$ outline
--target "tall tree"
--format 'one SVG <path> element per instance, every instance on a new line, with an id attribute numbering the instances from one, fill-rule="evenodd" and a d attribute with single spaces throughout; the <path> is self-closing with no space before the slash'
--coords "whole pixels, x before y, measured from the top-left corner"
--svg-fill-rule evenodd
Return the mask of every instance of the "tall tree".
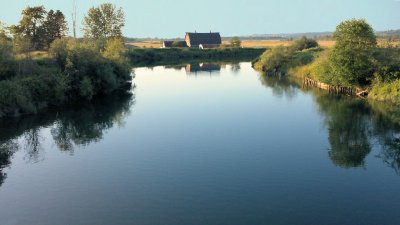
<path id="1" fill-rule="evenodd" d="M 48 48 L 52 42 L 56 39 L 58 39 L 66 36 L 67 34 L 68 29 L 64 14 L 60 11 L 59 10 L 55 11 L 51 10 L 47 13 L 47 17 L 45 22 L 44 23 L 44 28 L 46 32 L 46 43 Z"/>
<path id="2" fill-rule="evenodd" d="M 107 39 L 113 37 L 122 37 L 122 28 L 125 24 L 125 19 L 124 14 L 122 8 L 118 8 L 117 9 L 115 5 L 108 3 L 99 6 L 95 8 L 95 6 L 89 10 L 87 15 L 84 19 L 83 23 L 84 27 L 83 29 L 85 37 L 89 38 L 100 39 Z"/>
<path id="3" fill-rule="evenodd" d="M 35 49 L 39 49 L 43 47 L 43 40 L 45 35 L 45 31 L 43 25 L 45 19 L 46 11 L 44 6 L 32 7 L 29 6 L 22 11 L 22 19 L 16 27 L 15 25 L 11 27 L 11 30 L 14 35 L 21 35 L 30 40 L 34 46 Z"/>
<path id="4" fill-rule="evenodd" d="M 336 44 L 330 55 L 330 59 L 332 66 L 334 76 L 339 80 L 342 85 L 350 86 L 357 85 L 364 85 L 369 83 L 374 71 L 374 60 L 372 56 L 372 51 L 377 45 L 376 37 L 372 28 L 364 19 L 354 19 L 345 21 L 338 25 L 334 35 L 336 42 Z"/>

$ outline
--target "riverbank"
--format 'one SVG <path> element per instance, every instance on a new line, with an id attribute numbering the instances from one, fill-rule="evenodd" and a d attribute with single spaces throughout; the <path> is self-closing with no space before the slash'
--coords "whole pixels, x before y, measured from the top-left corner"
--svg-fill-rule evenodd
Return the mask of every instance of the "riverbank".
<path id="1" fill-rule="evenodd" d="M 271 74 L 285 74 L 289 76 L 297 77 L 303 79 L 305 85 L 327 90 L 327 91 L 349 95 L 360 96 L 369 100 L 386 102 L 390 104 L 400 105 L 400 71 L 399 67 L 400 63 L 398 59 L 400 55 L 400 48 L 377 48 L 372 51 L 371 55 L 374 59 L 372 75 L 362 84 L 351 84 L 339 78 L 332 73 L 333 68 L 331 64 L 330 57 L 332 50 L 321 48 L 314 48 L 297 51 L 290 50 L 291 46 L 287 47 L 279 47 L 268 50 L 257 60 L 252 64 L 256 70 Z"/>
<path id="2" fill-rule="evenodd" d="M 34 55 L 31 51 L 24 54 L 16 55 L 10 54 L 6 60 L 1 61 L 2 63 L 7 62 L 8 67 L 6 72 L 0 70 L 0 117 L 9 117 L 27 114 L 34 114 L 49 107 L 58 106 L 72 102 L 81 101 L 89 101 L 96 96 L 101 95 L 106 95 L 114 91 L 127 86 L 131 81 L 131 68 L 124 55 L 125 51 L 123 43 L 120 39 L 113 39 L 106 42 L 103 49 L 97 45 L 87 41 L 77 41 L 70 39 L 57 39 L 51 46 L 47 54 Z"/>
<path id="3" fill-rule="evenodd" d="M 350 19 L 339 24 L 332 36 L 336 42 L 332 48 L 328 49 L 319 48 L 320 51 L 312 50 L 319 47 L 317 41 L 311 39 L 303 38 L 296 41 L 291 45 L 286 47 L 282 46 L 274 48 L 270 51 L 266 51 L 254 64 L 255 69 L 266 72 L 278 72 L 300 77 L 306 80 L 306 84 L 331 91 L 333 90 L 339 93 L 362 95 L 372 100 L 376 100 L 398 105 L 400 105 L 400 47 L 389 44 L 384 46 L 380 45 L 375 32 L 371 26 L 363 19 Z M 312 42 L 314 46 L 307 45 Z"/>

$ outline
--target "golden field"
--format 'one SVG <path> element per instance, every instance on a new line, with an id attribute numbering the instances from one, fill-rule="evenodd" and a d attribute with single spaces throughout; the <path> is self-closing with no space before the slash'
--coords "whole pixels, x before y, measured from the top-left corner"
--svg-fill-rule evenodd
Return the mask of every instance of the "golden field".
<path id="1" fill-rule="evenodd" d="M 130 42 L 126 44 L 129 46 L 131 46 L 137 48 L 161 48 L 162 46 L 162 42 L 160 41 L 145 41 L 141 42 Z"/>
<path id="2" fill-rule="evenodd" d="M 242 47 L 247 48 L 263 48 L 279 46 L 288 46 L 294 41 L 280 40 L 242 40 Z M 161 41 L 144 41 L 142 42 L 133 42 L 127 43 L 127 45 L 138 48 L 159 48 L 163 47 Z M 334 46 L 336 41 L 332 40 L 318 40 L 319 45 L 322 47 L 326 48 L 330 48 Z M 387 46 L 387 41 L 383 40 L 379 40 L 378 43 L 380 46 L 385 47 Z M 398 46 L 400 46 L 400 41 L 396 41 L 398 42 L 391 42 L 391 45 Z M 229 41 L 223 41 L 223 44 L 229 44 Z"/>
<path id="3" fill-rule="evenodd" d="M 284 46 L 288 46 L 294 41 L 280 40 L 243 40 L 242 43 L 242 47 L 247 48 L 264 48 L 269 47 Z M 335 42 L 336 41 L 330 40 L 322 40 L 317 42 L 323 47 L 330 47 L 334 46 Z M 224 42 L 228 44 L 230 42 L 228 41 Z"/>

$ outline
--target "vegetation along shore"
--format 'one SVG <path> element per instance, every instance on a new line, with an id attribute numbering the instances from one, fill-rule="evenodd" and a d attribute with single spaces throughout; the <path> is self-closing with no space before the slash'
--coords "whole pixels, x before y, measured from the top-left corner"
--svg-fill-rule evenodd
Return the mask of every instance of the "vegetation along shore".
<path id="1" fill-rule="evenodd" d="M 282 73 L 307 79 L 312 85 L 326 89 L 345 90 L 344 93 L 352 93 L 366 97 L 370 100 L 375 100 L 384 101 L 391 104 L 400 104 L 400 50 L 399 46 L 387 45 L 378 45 L 377 38 L 371 26 L 363 19 L 358 20 L 352 19 L 339 24 L 333 36 L 336 43 L 332 48 L 321 48 L 316 41 L 305 37 L 298 40 L 287 46 L 279 46 L 266 51 L 260 58 L 255 61 L 253 65 L 255 69 L 269 73 Z"/>

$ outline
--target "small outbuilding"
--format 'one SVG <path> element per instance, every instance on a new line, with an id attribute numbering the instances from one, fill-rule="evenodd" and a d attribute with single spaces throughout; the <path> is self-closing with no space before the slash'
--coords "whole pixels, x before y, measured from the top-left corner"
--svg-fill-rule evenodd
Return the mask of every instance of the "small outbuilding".
<path id="1" fill-rule="evenodd" d="M 173 41 L 163 41 L 163 45 L 162 48 L 172 48 L 173 47 L 172 44 L 173 46 Z"/>

